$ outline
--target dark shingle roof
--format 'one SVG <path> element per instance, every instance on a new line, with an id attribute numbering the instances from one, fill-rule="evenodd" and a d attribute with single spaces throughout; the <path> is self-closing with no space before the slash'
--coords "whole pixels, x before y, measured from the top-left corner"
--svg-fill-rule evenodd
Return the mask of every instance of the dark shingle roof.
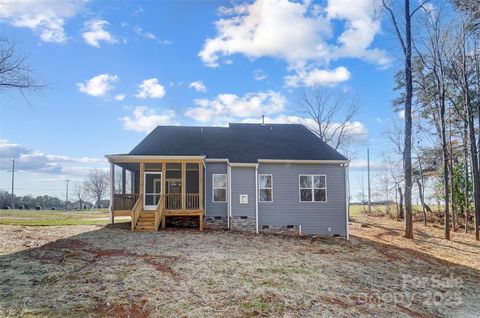
<path id="1" fill-rule="evenodd" d="M 231 162 L 244 163 L 257 162 L 258 159 L 310 160 L 346 160 L 346 158 L 321 140 L 303 125 L 295 124 L 231 124 L 227 127 L 158 126 L 131 151 L 128 155 L 170 155 L 174 156 L 191 155 L 204 155 L 208 158 L 227 159 Z"/>

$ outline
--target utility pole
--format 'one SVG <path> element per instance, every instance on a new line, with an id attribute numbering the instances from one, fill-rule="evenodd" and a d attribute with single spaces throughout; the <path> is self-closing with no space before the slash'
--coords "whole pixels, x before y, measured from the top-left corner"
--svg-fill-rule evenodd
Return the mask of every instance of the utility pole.
<path id="1" fill-rule="evenodd" d="M 14 181 L 15 169 L 15 165 L 16 159 L 10 159 L 11 162 L 12 160 L 12 167 L 11 188 L 11 197 L 12 209 L 15 209 L 15 203 L 14 186 Z"/>
<path id="2" fill-rule="evenodd" d="M 369 148 L 367 148 L 367 163 L 368 179 L 367 184 L 368 182 L 368 211 L 370 215 L 371 213 L 371 195 L 370 178 L 370 163 Z"/>
<path id="3" fill-rule="evenodd" d="M 65 206 L 65 210 L 68 210 L 68 191 L 69 181 L 71 180 L 67 179 L 65 180 L 66 182 L 66 195 Z"/>

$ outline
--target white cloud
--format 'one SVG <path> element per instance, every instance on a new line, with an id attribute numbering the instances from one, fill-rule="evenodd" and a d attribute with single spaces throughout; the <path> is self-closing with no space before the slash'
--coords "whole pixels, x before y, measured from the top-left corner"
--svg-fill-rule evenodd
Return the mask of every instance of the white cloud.
<path id="1" fill-rule="evenodd" d="M 159 125 L 179 125 L 175 120 L 175 113 L 171 110 L 167 110 L 163 111 L 159 114 L 153 109 L 147 107 L 141 106 L 136 106 L 132 114 L 132 115 L 120 118 L 121 123 L 122 122 L 124 129 L 139 132 L 145 132 L 147 133 L 151 131 Z"/>
<path id="2" fill-rule="evenodd" d="M 207 123 L 211 123 L 215 125 L 224 125 L 230 122 L 249 117 L 256 117 L 260 118 L 264 113 L 265 115 L 278 113 L 284 110 L 286 102 L 285 97 L 280 93 L 272 91 L 263 92 L 248 93 L 241 97 L 234 94 L 221 94 L 213 99 L 198 99 L 194 100 L 196 107 L 188 109 L 185 113 L 186 116 L 198 122 Z"/>
<path id="3" fill-rule="evenodd" d="M 322 38 L 330 32 L 330 26 L 327 18 L 309 13 L 309 3 L 295 3 L 284 0 L 260 0 L 250 4 L 237 5 L 232 8 L 224 8 L 220 13 L 226 16 L 215 22 L 217 36 L 206 40 L 199 56 L 206 65 L 212 67 L 218 66 L 220 57 L 239 53 L 253 59 L 265 56 L 276 57 L 286 60 L 291 66 L 326 54 L 328 50 Z"/>
<path id="4" fill-rule="evenodd" d="M 113 88 L 113 84 L 118 80 L 118 76 L 109 74 L 100 74 L 88 80 L 84 83 L 78 83 L 76 84 L 80 92 L 83 92 L 89 95 L 98 97 L 100 96 L 104 96 Z"/>
<path id="5" fill-rule="evenodd" d="M 294 75 L 285 76 L 285 85 L 288 87 L 309 86 L 310 87 L 315 85 L 328 86 L 332 86 L 350 79 L 351 73 L 344 67 L 338 67 L 333 70 L 325 70 L 313 69 L 308 71 L 306 70 L 298 70 L 296 74 Z"/>
<path id="6" fill-rule="evenodd" d="M 142 82 L 139 86 L 138 92 L 136 96 L 137 97 L 142 99 L 151 98 L 162 98 L 165 94 L 165 87 L 160 84 L 159 83 L 157 78 L 150 78 L 152 79 L 147 79 Z"/>
<path id="7" fill-rule="evenodd" d="M 311 118 L 307 117 L 303 117 L 292 115 L 287 115 L 282 114 L 272 117 L 264 117 L 265 123 L 282 124 L 301 124 L 313 130 L 316 130 L 317 123 Z M 368 130 L 363 123 L 356 121 L 351 122 L 347 122 L 345 130 L 347 135 L 351 137 L 352 142 L 361 142 L 365 140 L 368 136 Z M 241 121 L 247 123 L 260 123 L 262 118 L 246 118 Z M 340 126 L 340 123 L 334 123 L 336 122 L 330 124 L 330 131 L 333 132 Z"/>
<path id="8" fill-rule="evenodd" d="M 46 154 L 37 150 L 32 150 L 22 145 L 9 142 L 8 140 L 0 140 L 0 170 L 6 170 L 11 168 L 11 163 L 10 159 L 16 159 L 16 168 L 19 171 L 26 171 L 50 173 L 64 173 L 65 169 L 64 164 L 77 164 L 79 163 L 88 165 L 101 164 L 105 163 L 105 159 L 101 159 L 86 157 L 73 157 L 61 155 Z"/>
<path id="9" fill-rule="evenodd" d="M 139 26 L 135 26 L 133 29 L 136 34 L 147 39 L 153 40 L 157 40 L 157 36 L 154 34 L 150 32 L 146 32 Z"/>
<path id="10" fill-rule="evenodd" d="M 267 78 L 267 74 L 262 70 L 260 69 L 256 69 L 254 72 L 254 79 L 258 81 L 259 81 L 263 80 Z"/>
<path id="11" fill-rule="evenodd" d="M 215 22 L 216 36 L 205 40 L 203 48 L 198 55 L 206 66 L 215 67 L 230 60 L 225 58 L 238 53 L 252 59 L 263 57 L 271 57 L 283 60 L 287 63 L 289 70 L 307 73 L 328 71 L 328 66 L 331 61 L 343 58 L 359 58 L 381 66 L 388 66 L 391 60 L 384 51 L 372 47 L 375 36 L 380 32 L 380 19 L 376 19 L 375 0 L 329 0 L 323 7 L 310 1 L 296 2 L 285 0 L 257 0 L 250 4 L 236 5 L 230 8 L 220 7 L 218 12 L 222 17 Z"/>
<path id="12" fill-rule="evenodd" d="M 40 39 L 45 42 L 62 43 L 67 42 L 67 36 L 64 30 L 64 25 L 68 19 L 74 17 L 83 7 L 86 1 L 82 0 L 64 1 L 47 1 L 25 0 L 21 1 L 17 0 L 3 0 L 0 4 L 0 21 L 6 22 L 15 27 L 23 27 L 28 28 L 40 36 Z"/>
<path id="13" fill-rule="evenodd" d="M 364 170 L 368 168 L 368 164 L 367 160 L 352 160 L 349 166 L 350 166 L 351 169 L 360 170 Z M 372 161 L 370 161 L 370 169 L 373 170 L 382 170 L 389 166 L 386 162 Z"/>
<path id="14" fill-rule="evenodd" d="M 154 34 L 150 32 L 145 31 L 139 26 L 134 26 L 133 29 L 134 32 L 141 37 L 158 42 L 159 43 L 164 45 L 168 45 L 172 44 L 172 41 L 168 40 L 164 40 L 160 39 Z"/>
<path id="15" fill-rule="evenodd" d="M 125 99 L 125 95 L 123 94 L 119 94 L 115 96 L 114 99 L 118 101 L 123 101 Z"/>
<path id="16" fill-rule="evenodd" d="M 194 81 L 189 84 L 189 88 L 193 88 L 194 89 L 198 92 L 206 92 L 207 90 L 206 86 L 204 84 L 202 81 Z"/>
<path id="17" fill-rule="evenodd" d="M 332 57 L 351 57 L 363 59 L 381 66 L 385 66 L 390 64 L 391 60 L 384 51 L 374 48 L 370 48 L 375 36 L 381 29 L 380 20 L 376 15 L 379 9 L 378 2 L 371 0 L 358 0 L 354 1 L 348 0 L 329 0 L 326 9 L 327 15 L 329 19 L 343 21 L 345 22 L 344 30 L 337 39 L 337 46 L 332 49 Z"/>
<path id="18" fill-rule="evenodd" d="M 118 43 L 117 39 L 107 31 L 104 28 L 109 24 L 106 20 L 94 19 L 88 21 L 84 23 L 84 30 L 82 35 L 86 43 L 97 48 L 100 48 L 100 42 L 111 43 L 109 44 Z"/>
<path id="19" fill-rule="evenodd" d="M 399 112 L 398 110 L 398 115 L 400 119 L 405 120 L 405 110 L 400 110 Z"/>

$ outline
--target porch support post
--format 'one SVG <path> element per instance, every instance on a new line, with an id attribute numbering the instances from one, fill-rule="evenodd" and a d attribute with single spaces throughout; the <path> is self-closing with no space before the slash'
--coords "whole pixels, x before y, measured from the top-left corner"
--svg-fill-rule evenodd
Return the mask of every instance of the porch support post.
<path id="1" fill-rule="evenodd" d="M 204 223 L 203 200 L 203 162 L 199 162 L 199 210 L 201 210 L 199 217 L 199 225 L 200 231 L 203 231 L 204 227 Z"/>
<path id="2" fill-rule="evenodd" d="M 163 209 L 165 212 L 166 204 L 166 199 L 167 199 L 165 195 L 166 179 L 166 163 L 164 162 L 162 162 L 162 181 L 161 192 L 161 196 L 163 199 Z M 166 220 L 165 213 L 162 213 L 161 228 L 165 228 L 166 226 Z"/>
<path id="3" fill-rule="evenodd" d="M 122 168 L 122 181 L 121 179 L 122 183 L 122 194 L 125 194 L 126 192 L 126 172 L 125 168 Z"/>
<path id="4" fill-rule="evenodd" d="M 182 192 L 181 199 L 181 206 L 182 210 L 186 210 L 185 197 L 186 199 L 186 164 L 187 163 L 183 162 L 182 163 L 182 185 L 181 194 Z"/>
<path id="5" fill-rule="evenodd" d="M 110 162 L 110 203 L 109 207 L 110 213 L 110 223 L 113 224 L 114 224 L 114 191 L 115 187 L 114 186 L 115 180 L 114 175 L 115 177 L 115 167 L 113 162 Z"/>
<path id="6" fill-rule="evenodd" d="M 145 165 L 143 161 L 141 162 L 140 163 L 140 168 L 139 185 L 139 197 L 140 195 L 143 199 L 144 193 L 144 175 Z M 142 201 L 144 204 L 143 200 Z M 142 208 L 143 210 L 143 207 Z"/>
<path id="7" fill-rule="evenodd" d="M 204 192 L 203 185 L 204 187 L 203 178 L 203 162 L 200 162 L 199 165 L 199 208 L 200 210 L 204 210 L 203 207 L 203 190 Z"/>
<path id="8" fill-rule="evenodd" d="M 130 193 L 136 193 L 137 189 L 135 189 L 135 171 L 131 171 L 131 176 L 130 189 Z"/>

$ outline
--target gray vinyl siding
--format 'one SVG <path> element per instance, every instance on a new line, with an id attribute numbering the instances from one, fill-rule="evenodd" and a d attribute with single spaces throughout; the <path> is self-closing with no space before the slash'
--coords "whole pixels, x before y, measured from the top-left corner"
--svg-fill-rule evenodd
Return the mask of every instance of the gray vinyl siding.
<path id="1" fill-rule="evenodd" d="M 255 217 L 256 213 L 255 208 L 256 197 L 255 188 L 255 168 L 249 167 L 231 167 L 231 201 L 232 217 L 241 216 L 246 216 Z M 240 195 L 247 194 L 248 196 L 248 204 L 240 204 Z"/>
<path id="2" fill-rule="evenodd" d="M 213 202 L 212 185 L 212 174 L 227 174 L 227 163 L 206 163 L 206 181 L 205 198 L 206 216 L 214 216 L 227 217 L 227 202 Z M 227 191 L 227 201 L 228 199 L 228 189 Z"/>
<path id="3" fill-rule="evenodd" d="M 323 164 L 319 165 L 295 164 L 260 164 L 258 174 L 272 174 L 273 182 L 273 202 L 259 202 L 259 228 L 261 229 L 263 225 L 278 226 L 295 225 L 301 225 L 303 234 L 338 234 L 344 236 L 346 235 L 346 204 L 345 167 L 338 165 L 329 165 Z M 299 202 L 299 174 L 310 174 L 326 175 L 327 183 L 327 202 Z M 331 227 L 331 232 L 328 232 L 328 227 Z"/>

